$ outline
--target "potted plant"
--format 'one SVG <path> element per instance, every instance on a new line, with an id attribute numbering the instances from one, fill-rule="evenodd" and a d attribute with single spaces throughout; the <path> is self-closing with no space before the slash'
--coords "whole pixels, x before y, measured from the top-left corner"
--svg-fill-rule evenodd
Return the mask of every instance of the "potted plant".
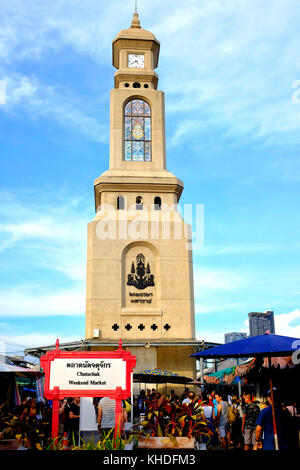
<path id="1" fill-rule="evenodd" d="M 19 415 L 6 410 L 3 404 L 0 408 L 0 439 L 12 439 L 16 441 L 17 447 L 21 446 L 27 449 L 36 450 L 42 450 L 49 437 L 49 422 L 45 419 L 39 420 L 35 417 L 30 418 L 26 416 L 21 420 Z"/>
<path id="2" fill-rule="evenodd" d="M 146 403 L 147 406 L 145 414 L 145 419 L 137 425 L 140 427 L 138 443 L 138 448 L 195 448 L 195 443 L 200 441 L 202 436 L 206 436 L 206 440 L 209 442 L 211 432 L 207 424 L 201 404 L 199 403 L 182 404 L 178 402 L 174 403 L 169 403 L 163 396 L 152 401 L 148 400 Z"/>

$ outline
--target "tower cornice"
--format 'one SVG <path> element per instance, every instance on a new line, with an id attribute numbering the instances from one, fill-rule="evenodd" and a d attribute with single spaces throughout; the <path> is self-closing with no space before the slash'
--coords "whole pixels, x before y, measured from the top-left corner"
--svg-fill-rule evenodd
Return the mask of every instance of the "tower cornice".
<path id="1" fill-rule="evenodd" d="M 141 28 L 139 19 L 136 11 L 133 16 L 131 27 L 123 30 L 119 32 L 115 38 L 112 43 L 112 58 L 113 66 L 118 69 L 120 65 L 119 62 L 119 54 L 121 49 L 149 50 L 153 53 L 154 62 L 153 60 L 153 66 L 155 69 L 158 65 L 158 59 L 159 55 L 160 43 L 156 38 L 154 34 L 147 30 Z"/>
<path id="2" fill-rule="evenodd" d="M 118 69 L 120 64 L 119 63 L 119 53 L 121 49 L 143 50 L 149 50 L 153 53 L 154 61 L 153 68 L 157 68 L 158 64 L 160 44 L 158 40 L 154 36 L 154 39 L 142 37 L 138 38 L 139 37 L 127 37 L 117 36 L 112 44 L 112 63 L 114 67 Z"/>

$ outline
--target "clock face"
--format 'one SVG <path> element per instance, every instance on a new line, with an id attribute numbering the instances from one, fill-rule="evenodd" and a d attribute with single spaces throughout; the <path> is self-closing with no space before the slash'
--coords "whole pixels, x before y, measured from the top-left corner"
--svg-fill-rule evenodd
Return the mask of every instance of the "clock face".
<path id="1" fill-rule="evenodd" d="M 128 54 L 128 67 L 133 68 L 143 68 L 144 66 L 144 55 L 142 54 Z"/>

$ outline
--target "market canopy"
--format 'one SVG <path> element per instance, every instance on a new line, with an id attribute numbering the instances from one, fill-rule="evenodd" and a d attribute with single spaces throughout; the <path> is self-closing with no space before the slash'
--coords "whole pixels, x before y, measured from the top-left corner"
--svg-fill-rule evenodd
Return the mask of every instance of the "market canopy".
<path id="1" fill-rule="evenodd" d="M 191 378 L 185 377 L 166 370 L 156 368 L 154 369 L 149 369 L 134 373 L 133 378 L 134 382 L 157 383 L 190 383 L 194 380 Z"/>
<path id="2" fill-rule="evenodd" d="M 298 338 L 289 337 L 266 333 L 266 334 L 248 338 L 218 346 L 207 350 L 195 353 L 191 356 L 198 358 L 214 358 L 253 357 L 268 357 L 269 367 L 271 367 L 271 357 L 281 357 L 291 355 L 299 349 L 300 341 Z M 270 374 L 270 383 L 271 401 L 273 421 L 274 435 L 275 449 L 279 450 L 277 427 L 275 413 L 272 378 Z"/>
<path id="3" fill-rule="evenodd" d="M 206 383 L 216 384 L 221 383 L 230 383 L 237 382 L 237 375 L 235 375 L 235 369 L 234 367 L 230 367 L 222 370 L 204 375 L 203 377 Z"/>
<path id="4" fill-rule="evenodd" d="M 264 334 L 257 336 L 247 338 L 222 345 L 211 348 L 191 355 L 197 358 L 214 358 L 221 357 L 225 358 L 244 357 L 275 357 L 288 356 L 297 350 L 300 343 L 298 338 L 289 337 L 272 334 Z"/>
<path id="5" fill-rule="evenodd" d="M 243 364 L 239 365 L 238 364 L 231 367 L 222 369 L 222 370 L 209 373 L 203 376 L 206 383 L 214 384 L 223 383 L 229 385 L 233 383 L 234 385 L 240 381 L 240 378 L 247 374 L 255 365 L 256 359 L 251 359 Z"/>
<path id="6" fill-rule="evenodd" d="M 32 373 L 39 374 L 39 372 L 35 370 L 29 368 L 25 368 L 10 364 L 4 363 L 5 362 L 0 362 L 0 372 L 4 372 L 23 373 Z"/>

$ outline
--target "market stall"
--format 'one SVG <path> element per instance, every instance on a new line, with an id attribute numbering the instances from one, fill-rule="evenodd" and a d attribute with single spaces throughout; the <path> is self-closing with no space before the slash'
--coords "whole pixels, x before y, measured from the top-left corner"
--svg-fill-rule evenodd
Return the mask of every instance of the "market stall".
<path id="1" fill-rule="evenodd" d="M 277 358 L 289 358 L 285 361 L 286 365 L 292 361 L 295 366 L 295 361 L 298 363 L 297 349 L 299 345 L 300 341 L 298 338 L 287 337 L 273 334 L 266 333 L 266 334 L 248 338 L 222 345 L 203 351 L 195 353 L 191 356 L 198 358 L 233 358 L 250 357 L 263 359 L 265 364 L 268 364 L 269 370 L 268 375 L 271 394 L 275 447 L 279 451 L 277 430 L 274 405 L 273 392 L 272 359 Z M 280 361 L 278 363 L 280 366 Z"/>

